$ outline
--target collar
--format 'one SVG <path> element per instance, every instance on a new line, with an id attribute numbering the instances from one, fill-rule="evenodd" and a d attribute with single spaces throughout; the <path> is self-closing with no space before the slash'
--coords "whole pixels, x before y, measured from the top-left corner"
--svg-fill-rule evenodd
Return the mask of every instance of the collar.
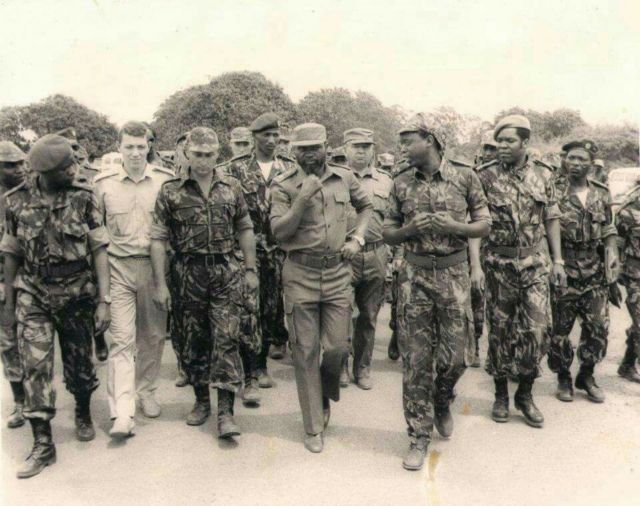
<path id="1" fill-rule="evenodd" d="M 180 178 L 179 187 L 180 188 L 184 187 L 187 182 L 191 181 L 195 184 L 195 180 L 191 176 L 191 167 L 189 166 L 182 174 Z M 218 182 L 223 182 L 221 175 L 218 168 L 214 168 L 213 175 L 211 182 L 211 188 Z"/>
<path id="2" fill-rule="evenodd" d="M 48 203 L 45 199 L 40 188 L 40 177 L 39 175 L 34 179 L 34 184 L 30 186 L 29 191 L 31 197 L 27 206 L 27 207 L 34 208 L 49 207 Z M 68 192 L 69 188 L 57 193 L 51 206 L 51 209 L 57 209 L 66 207 L 69 205 L 68 196 Z"/>
<path id="3" fill-rule="evenodd" d="M 320 179 L 321 183 L 323 183 L 331 177 L 335 176 L 342 178 L 343 174 L 335 171 L 334 167 L 326 163 L 325 164 L 325 171 L 323 175 Z M 306 176 L 306 174 L 303 169 L 299 166 L 297 166 L 295 176 L 300 180 L 296 183 L 296 187 L 300 187 L 302 185 L 303 181 Z"/>
<path id="4" fill-rule="evenodd" d="M 445 181 L 450 180 L 451 176 L 451 168 L 446 158 L 443 157 L 440 165 L 436 171 L 431 175 L 431 180 L 437 179 L 438 177 Z M 427 176 L 423 175 L 425 174 L 417 168 L 414 168 L 414 177 L 422 179 L 427 181 Z"/>
<path id="5" fill-rule="evenodd" d="M 378 175 L 376 170 L 371 166 L 373 165 L 369 165 L 364 169 L 360 172 L 353 170 L 352 171 L 355 176 L 359 178 L 372 177 L 372 178 L 377 180 L 378 179 Z"/>
<path id="6" fill-rule="evenodd" d="M 120 172 L 117 176 L 118 181 L 122 182 L 126 179 L 130 179 L 133 183 L 133 180 L 122 165 L 120 168 Z M 147 178 L 151 178 L 150 172 L 149 165 L 147 162 L 143 171 L 142 176 L 139 182 Z"/>

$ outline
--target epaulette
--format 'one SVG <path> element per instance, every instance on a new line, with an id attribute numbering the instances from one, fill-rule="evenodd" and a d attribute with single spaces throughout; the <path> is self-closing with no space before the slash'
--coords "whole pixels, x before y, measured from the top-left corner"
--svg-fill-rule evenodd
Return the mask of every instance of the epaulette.
<path id="1" fill-rule="evenodd" d="M 449 163 L 454 164 L 452 165 L 457 165 L 470 168 L 472 167 L 471 165 L 465 162 L 457 160 L 449 159 L 448 158 Z"/>
<path id="2" fill-rule="evenodd" d="M 597 186 L 606 190 L 609 191 L 609 187 L 605 184 L 595 179 L 589 178 L 587 178 L 588 181 L 596 186 Z"/>
<path id="3" fill-rule="evenodd" d="M 294 167 L 280 174 L 273 179 L 274 182 L 278 182 L 278 183 L 290 178 L 291 177 L 297 173 L 297 167 Z"/>
<path id="4" fill-rule="evenodd" d="M 335 163 L 336 162 L 329 162 L 328 160 L 327 165 L 332 165 L 330 166 L 337 167 L 348 171 L 352 171 L 351 170 L 348 166 Z"/>
<path id="5" fill-rule="evenodd" d="M 499 164 L 499 160 L 495 159 L 488 162 L 482 164 L 478 166 L 475 170 L 478 172 Z"/>
<path id="6" fill-rule="evenodd" d="M 175 172 L 173 169 L 166 167 L 152 164 L 150 168 L 154 171 L 159 172 L 175 177 Z"/>
<path id="7" fill-rule="evenodd" d="M 555 173 L 555 171 L 553 167 L 545 162 L 542 161 L 536 158 L 531 158 L 531 159 L 533 163 L 544 167 L 553 173 Z"/>
<path id="8" fill-rule="evenodd" d="M 114 176 L 118 174 L 120 170 L 117 168 L 112 168 L 112 169 L 105 171 L 101 171 L 99 174 L 95 176 L 93 180 L 94 184 L 106 178 Z"/>
<path id="9" fill-rule="evenodd" d="M 15 193 L 22 190 L 27 191 L 28 189 L 27 183 L 28 182 L 24 181 L 23 182 L 16 186 L 8 190 L 3 194 L 2 193 L 2 197 L 6 198 Z"/>

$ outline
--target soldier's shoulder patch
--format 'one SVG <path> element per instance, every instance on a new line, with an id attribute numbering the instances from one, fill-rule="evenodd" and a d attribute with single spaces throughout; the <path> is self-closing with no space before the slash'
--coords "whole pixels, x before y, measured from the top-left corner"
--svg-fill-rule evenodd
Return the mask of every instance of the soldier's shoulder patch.
<path id="1" fill-rule="evenodd" d="M 491 160 L 491 161 L 481 164 L 477 167 L 475 168 L 476 172 L 480 172 L 490 168 L 495 167 L 499 165 L 499 161 L 497 160 Z"/>
<path id="2" fill-rule="evenodd" d="M 542 161 L 536 158 L 532 158 L 532 161 L 534 165 L 541 167 L 543 167 L 548 170 L 552 173 L 556 173 L 553 167 L 545 162 Z"/>
<path id="3" fill-rule="evenodd" d="M 470 168 L 473 167 L 469 164 L 463 161 L 451 159 L 448 159 L 449 163 L 453 164 L 451 165 L 466 167 Z"/>
<path id="4" fill-rule="evenodd" d="M 119 169 L 118 168 L 114 168 L 106 171 L 102 171 L 94 177 L 94 181 L 93 179 L 94 184 L 99 182 L 100 181 L 114 176 L 118 174 L 119 173 Z"/>

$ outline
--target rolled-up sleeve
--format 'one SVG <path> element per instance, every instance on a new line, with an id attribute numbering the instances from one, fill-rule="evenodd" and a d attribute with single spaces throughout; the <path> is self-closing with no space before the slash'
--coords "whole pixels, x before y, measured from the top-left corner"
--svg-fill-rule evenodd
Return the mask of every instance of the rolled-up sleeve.
<path id="1" fill-rule="evenodd" d="M 169 238 L 169 230 L 168 226 L 169 220 L 169 212 L 164 191 L 161 188 L 156 198 L 150 231 L 150 240 L 158 240 L 167 241 Z"/>
<path id="2" fill-rule="evenodd" d="M 284 188 L 278 181 L 274 181 L 270 189 L 270 222 L 273 227 L 274 220 L 275 220 L 285 215 L 291 209 L 291 200 Z"/>
<path id="3" fill-rule="evenodd" d="M 349 190 L 351 203 L 354 209 L 359 213 L 366 209 L 373 209 L 371 201 L 366 191 L 354 175 L 350 173 L 348 179 Z"/>
<path id="4" fill-rule="evenodd" d="M 88 238 L 90 250 L 93 251 L 101 247 L 107 247 L 110 242 L 108 232 L 104 224 L 104 217 L 103 212 L 98 202 L 98 196 L 91 192 L 91 196 L 87 204 L 86 215 L 86 219 L 89 230 Z"/>
<path id="5" fill-rule="evenodd" d="M 606 221 L 605 225 L 602 229 L 602 238 L 606 238 L 608 237 L 617 235 L 617 231 L 614 222 L 613 214 L 612 209 L 612 200 L 611 195 L 609 191 L 607 191 L 606 196 L 604 200 Z"/>
<path id="6" fill-rule="evenodd" d="M 470 171 L 469 176 L 467 202 L 470 220 L 472 222 L 484 222 L 491 224 L 492 220 L 488 208 L 488 201 L 481 182 L 476 172 Z"/>
<path id="7" fill-rule="evenodd" d="M 545 222 L 546 221 L 552 220 L 560 218 L 562 214 L 558 205 L 556 188 L 553 181 L 550 177 L 546 184 L 545 190 L 548 202 L 546 206 L 545 206 L 543 218 Z"/>
<path id="8" fill-rule="evenodd" d="M 403 216 L 400 211 L 400 207 L 397 196 L 396 185 L 394 183 L 389 194 L 384 223 L 384 229 L 391 230 L 399 229 L 403 224 Z"/>

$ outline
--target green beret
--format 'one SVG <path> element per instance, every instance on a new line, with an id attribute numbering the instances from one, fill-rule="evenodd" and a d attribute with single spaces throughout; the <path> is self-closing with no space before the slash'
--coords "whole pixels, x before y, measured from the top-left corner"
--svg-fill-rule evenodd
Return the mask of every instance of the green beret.
<path id="1" fill-rule="evenodd" d="M 217 135 L 211 128 L 203 127 L 195 127 L 188 133 L 187 140 L 188 149 L 192 151 L 209 153 L 214 151 L 219 148 L 219 143 Z"/>
<path id="2" fill-rule="evenodd" d="M 74 152 L 68 139 L 56 134 L 47 134 L 34 143 L 29 153 L 28 158 L 30 166 L 34 171 L 41 172 L 46 172 L 66 168 L 75 163 Z"/>
<path id="3" fill-rule="evenodd" d="M 261 115 L 253 121 L 249 127 L 250 131 L 255 133 L 270 129 L 279 129 L 280 126 L 278 117 L 274 112 L 269 112 Z"/>
<path id="4" fill-rule="evenodd" d="M 501 119 L 496 126 L 494 130 L 493 136 L 496 140 L 501 130 L 505 128 L 520 128 L 528 130 L 530 133 L 531 129 L 530 121 L 524 116 L 520 115 L 508 115 Z"/>
<path id="5" fill-rule="evenodd" d="M 251 133 L 249 129 L 245 127 L 237 127 L 230 131 L 230 142 L 251 142 L 252 140 Z"/>
<path id="6" fill-rule="evenodd" d="M 446 138 L 444 133 L 434 125 L 430 125 L 424 113 L 418 113 L 411 117 L 402 127 L 398 132 L 399 135 L 407 133 L 421 132 L 432 135 L 438 143 L 440 148 L 440 152 L 444 152 L 446 145 Z"/>
<path id="7" fill-rule="evenodd" d="M 316 123 L 305 123 L 295 127 L 293 131 L 291 142 L 291 146 L 307 146 L 320 145 L 325 143 L 327 139 L 326 130 L 324 126 Z"/>
<path id="8" fill-rule="evenodd" d="M 582 140 L 576 140 L 569 142 L 562 146 L 562 150 L 567 153 L 573 149 L 583 149 L 588 152 L 591 156 L 592 159 L 598 151 L 598 147 L 593 141 L 586 139 Z"/>
<path id="9" fill-rule="evenodd" d="M 374 139 L 374 132 L 371 130 L 363 128 L 354 128 L 344 131 L 343 136 L 343 140 L 344 144 L 350 142 L 360 144 L 375 144 Z"/>
<path id="10" fill-rule="evenodd" d="M 13 143 L 9 141 L 0 141 L 0 162 L 17 162 L 24 161 L 26 157 L 25 153 Z"/>

